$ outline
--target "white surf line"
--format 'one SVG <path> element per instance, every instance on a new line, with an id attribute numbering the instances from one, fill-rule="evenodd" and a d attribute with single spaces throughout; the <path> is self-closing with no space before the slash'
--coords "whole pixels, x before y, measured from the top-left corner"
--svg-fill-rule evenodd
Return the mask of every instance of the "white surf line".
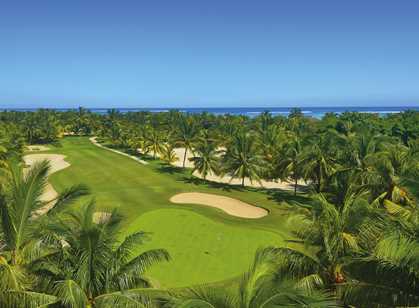
<path id="1" fill-rule="evenodd" d="M 99 147 L 115 153 L 128 157 L 144 165 L 146 165 L 149 163 L 135 156 L 113 149 L 107 147 L 102 145 L 96 141 L 96 138 L 98 137 L 92 137 L 88 139 L 95 145 Z"/>

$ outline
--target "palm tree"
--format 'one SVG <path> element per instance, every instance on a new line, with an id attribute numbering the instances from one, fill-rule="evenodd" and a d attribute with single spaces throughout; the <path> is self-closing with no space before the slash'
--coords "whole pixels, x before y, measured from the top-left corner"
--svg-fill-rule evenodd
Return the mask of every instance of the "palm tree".
<path id="1" fill-rule="evenodd" d="M 374 248 L 370 251 L 365 252 L 358 257 L 353 259 L 353 262 L 347 267 L 351 274 L 352 281 L 347 284 L 342 296 L 346 302 L 356 306 L 381 307 L 417 307 L 419 304 L 419 275 L 418 271 L 419 249 L 419 244 L 418 240 L 399 233 L 388 234 L 378 241 Z"/>
<path id="2" fill-rule="evenodd" d="M 275 271 L 276 255 L 276 248 L 269 247 L 257 251 L 253 262 L 250 268 L 241 278 L 239 282 L 238 288 L 231 291 L 225 288 L 206 286 L 195 288 L 173 295 L 164 307 L 177 307 L 192 308 L 196 307 L 209 308 L 215 307 L 220 308 L 257 308 L 280 307 L 339 307 L 335 299 L 325 292 L 316 291 L 308 293 L 303 290 L 298 288 L 294 282 L 285 280 L 280 276 L 276 275 Z"/>
<path id="3" fill-rule="evenodd" d="M 337 284 L 343 283 L 347 278 L 343 269 L 349 256 L 360 248 L 357 236 L 362 225 L 368 217 L 372 215 L 373 210 L 361 195 L 351 194 L 347 195 L 343 206 L 337 207 L 326 200 L 323 195 L 316 195 L 312 209 L 291 217 L 290 222 L 295 229 L 296 236 L 302 240 L 307 249 L 303 250 L 296 248 L 278 248 L 277 253 L 279 265 L 278 272 L 298 280 L 301 287 L 310 290 L 322 287 L 330 288 Z M 314 254 L 310 248 L 316 247 Z"/>
<path id="4" fill-rule="evenodd" d="M 176 143 L 180 146 L 184 148 L 183 165 L 182 163 L 183 169 L 185 166 L 186 158 L 188 150 L 189 151 L 193 151 L 193 147 L 194 141 L 198 133 L 198 130 L 192 117 L 181 116 L 179 119 L 178 133 L 176 137 Z"/>
<path id="5" fill-rule="evenodd" d="M 152 151 L 153 155 L 153 159 L 156 159 L 157 155 L 161 153 L 162 153 L 163 149 L 164 140 L 160 132 L 156 129 L 149 127 L 146 133 L 146 142 L 145 144 L 147 151 Z"/>
<path id="6" fill-rule="evenodd" d="M 207 139 L 201 138 L 196 144 L 194 151 L 195 156 L 189 159 L 194 165 L 193 171 L 198 171 L 200 175 L 202 175 L 204 180 L 206 180 L 207 175 L 212 173 L 213 174 L 218 174 L 220 169 L 219 163 L 219 159 L 218 154 L 220 153 L 217 149 L 216 143 L 210 141 Z"/>
<path id="7" fill-rule="evenodd" d="M 257 138 L 257 145 L 261 150 L 261 154 L 267 167 L 264 172 L 261 176 L 266 179 L 276 179 L 278 176 L 275 167 L 276 160 L 278 159 L 278 153 L 282 151 L 284 146 L 283 140 L 286 140 L 286 134 L 282 127 L 278 125 L 274 124 L 268 126 L 264 128 L 266 124 L 263 124 L 264 122 L 268 122 L 269 118 L 265 119 L 258 131 Z"/>
<path id="8" fill-rule="evenodd" d="M 128 146 L 130 150 L 134 153 L 138 153 L 140 150 L 143 154 L 143 152 L 146 147 L 147 141 L 145 137 L 144 136 L 143 131 L 135 130 L 134 130 L 128 135 L 127 142 Z"/>
<path id="9" fill-rule="evenodd" d="M 25 147 L 25 140 L 22 132 L 14 125 L 8 125 L 4 127 L 0 127 L 0 167 L 4 167 L 8 160 L 21 157 L 24 151 Z"/>
<path id="10" fill-rule="evenodd" d="M 403 206 L 388 200 L 384 200 L 386 214 L 372 220 L 367 221 L 362 228 L 360 243 L 361 249 L 346 267 L 350 274 L 352 279 L 344 288 L 342 296 L 346 302 L 359 306 L 366 304 L 370 307 L 379 307 L 392 306 L 415 307 L 419 305 L 419 231 L 419 213 L 417 205 L 411 206 Z"/>
<path id="11" fill-rule="evenodd" d="M 33 144 L 34 140 L 35 141 L 37 126 L 38 121 L 37 120 L 33 115 L 26 115 L 26 116 L 24 120 L 24 130 L 26 137 L 26 139 L 29 144 Z"/>
<path id="12" fill-rule="evenodd" d="M 371 191 L 374 198 L 378 197 L 383 193 L 385 193 L 385 199 L 397 202 L 410 202 L 407 189 L 403 186 L 403 180 L 407 177 L 411 177 L 415 178 L 419 173 L 419 168 L 415 165 L 415 161 L 409 154 L 408 148 L 399 144 L 394 145 L 387 144 L 383 144 L 384 149 L 378 152 L 374 155 L 368 157 L 367 163 L 369 168 L 367 170 L 363 175 L 363 180 L 365 184 Z"/>
<path id="13" fill-rule="evenodd" d="M 312 142 L 304 147 L 304 153 L 301 154 L 301 161 L 300 161 L 305 179 L 313 182 L 317 193 L 321 192 L 330 176 L 336 171 L 336 163 L 334 159 L 335 154 L 332 151 L 333 145 L 332 147 L 333 138 L 327 134 L 320 136 L 320 140 L 316 138 L 314 142 Z"/>
<path id="14" fill-rule="evenodd" d="M 52 223 L 48 226 L 48 230 L 54 236 L 59 247 L 58 252 L 52 255 L 44 262 L 36 267 L 36 273 L 42 277 L 42 285 L 56 296 L 57 302 L 65 306 L 80 307 L 143 307 L 150 302 L 145 290 L 153 285 L 144 275 L 147 269 L 158 262 L 170 260 L 168 252 L 162 249 L 153 249 L 138 254 L 138 247 L 150 236 L 144 232 L 136 232 L 119 241 L 120 236 L 121 218 L 116 212 L 95 214 L 95 205 L 93 201 L 86 205 L 78 212 L 71 212 Z"/>
<path id="15" fill-rule="evenodd" d="M 53 200 L 42 201 L 41 197 L 45 189 L 47 181 L 47 175 L 50 167 L 47 161 L 34 164 L 29 170 L 22 171 L 22 165 L 16 162 L 10 162 L 6 175 L 6 181 L 2 184 L 0 194 L 0 206 L 1 228 L 0 238 L 1 242 L 0 253 L 0 291 L 5 296 L 0 299 L 0 305 L 3 299 L 7 304 L 16 296 L 30 300 L 35 300 L 39 303 L 50 300 L 48 296 L 27 291 L 33 287 L 35 280 L 32 271 L 34 264 L 45 259 L 51 248 L 48 244 L 40 239 L 34 231 L 40 222 L 53 216 L 57 210 L 68 206 L 80 197 L 89 193 L 87 188 L 81 184 L 66 189 Z M 43 216 L 39 216 L 39 210 L 51 202 L 55 202 L 54 207 Z M 6 298 L 12 294 L 11 298 Z"/>
<path id="16" fill-rule="evenodd" d="M 167 143 L 167 144 L 163 146 L 161 153 L 161 159 L 169 165 L 179 160 L 174 150 L 172 145 L 169 143 Z"/>
<path id="17" fill-rule="evenodd" d="M 262 169 L 263 160 L 256 150 L 255 138 L 248 133 L 241 131 L 234 136 L 232 142 L 223 157 L 222 161 L 223 169 L 231 175 L 231 178 L 240 178 L 243 188 L 244 184 L 245 178 L 249 178 L 251 182 L 255 180 L 260 182 L 260 176 Z"/>
<path id="18" fill-rule="evenodd" d="M 364 185 L 364 175 L 368 173 L 369 164 L 368 163 L 368 159 L 376 153 L 377 153 L 379 146 L 383 139 L 383 137 L 379 135 L 375 135 L 364 133 L 360 134 L 348 139 L 341 152 L 342 156 L 340 159 L 345 166 L 346 167 L 354 170 L 358 178 L 358 182 L 362 185 Z"/>
<path id="19" fill-rule="evenodd" d="M 294 183 L 294 195 L 298 194 L 297 193 L 298 180 L 302 177 L 302 167 L 301 163 L 302 147 L 300 141 L 298 137 L 294 137 L 292 140 L 285 144 L 283 150 L 279 152 L 275 163 L 277 172 L 280 178 L 284 180 L 291 178 Z"/>

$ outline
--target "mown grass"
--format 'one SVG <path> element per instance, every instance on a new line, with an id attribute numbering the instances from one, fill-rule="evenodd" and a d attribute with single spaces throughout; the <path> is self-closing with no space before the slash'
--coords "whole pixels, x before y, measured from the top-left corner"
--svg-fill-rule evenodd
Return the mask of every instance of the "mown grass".
<path id="1" fill-rule="evenodd" d="M 90 187 L 99 209 L 106 210 L 117 207 L 123 217 L 124 235 L 141 230 L 150 232 L 150 239 L 141 249 L 164 248 L 169 251 L 173 259 L 170 263 L 156 266 L 149 272 L 150 278 L 163 287 L 180 287 L 226 280 L 238 275 L 247 269 L 257 248 L 270 245 L 281 246 L 289 235 L 285 221 L 287 214 L 286 205 L 279 201 L 289 200 L 293 198 L 288 192 L 277 191 L 268 193 L 254 189 L 243 189 L 239 187 L 209 183 L 191 177 L 190 172 L 166 166 L 159 161 L 150 161 L 150 165 L 143 165 L 131 159 L 95 146 L 86 137 L 68 137 L 62 140 L 61 147 L 52 147 L 49 152 L 64 154 L 71 167 L 52 175 L 50 180 L 57 191 L 75 183 L 85 183 Z M 243 219 L 231 216 L 217 209 L 195 205 L 177 205 L 169 203 L 169 198 L 175 194 L 190 191 L 204 192 L 224 195 L 266 208 L 269 212 L 269 216 L 259 219 Z"/>

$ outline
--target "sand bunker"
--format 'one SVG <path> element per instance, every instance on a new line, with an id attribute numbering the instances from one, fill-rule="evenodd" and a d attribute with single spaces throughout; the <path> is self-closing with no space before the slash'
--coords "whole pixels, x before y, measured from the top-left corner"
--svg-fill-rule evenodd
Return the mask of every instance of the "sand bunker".
<path id="1" fill-rule="evenodd" d="M 212 194 L 192 192 L 190 193 L 181 193 L 173 196 L 169 199 L 172 203 L 183 204 L 196 204 L 208 206 L 217 208 L 222 210 L 228 214 L 234 216 L 244 218 L 260 218 L 265 216 L 269 213 L 267 210 L 241 201 L 233 198 Z"/>
<path id="2" fill-rule="evenodd" d="M 96 141 L 96 138 L 98 137 L 92 137 L 88 139 L 95 145 L 102 148 L 118 154 L 128 157 L 142 164 L 146 165 L 149 163 L 139 158 L 117 150 L 106 147 Z"/>
<path id="3" fill-rule="evenodd" d="M 66 168 L 70 166 L 70 164 L 64 160 L 65 156 L 57 154 L 30 154 L 23 157 L 25 164 L 29 166 L 33 166 L 36 163 L 47 159 L 50 163 L 50 167 L 49 175 L 53 173 Z M 40 198 L 41 201 L 48 202 L 47 204 L 36 212 L 35 216 L 44 214 L 48 211 L 53 207 L 55 203 L 55 199 L 58 195 L 58 194 L 50 183 L 48 183 L 44 191 L 44 192 Z"/>

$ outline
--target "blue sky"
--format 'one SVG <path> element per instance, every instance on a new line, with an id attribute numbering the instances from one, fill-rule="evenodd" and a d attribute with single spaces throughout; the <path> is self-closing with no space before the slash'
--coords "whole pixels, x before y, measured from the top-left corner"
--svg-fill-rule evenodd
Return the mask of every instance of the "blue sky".
<path id="1" fill-rule="evenodd" d="M 335 1 L 310 0 L 220 1 L 216 0 L 174 1 L 97 1 L 18 0 L 2 2 L 0 6 L 0 107 L 160 107 L 280 106 L 397 105 L 419 106 L 419 0 L 390 1 Z"/>

